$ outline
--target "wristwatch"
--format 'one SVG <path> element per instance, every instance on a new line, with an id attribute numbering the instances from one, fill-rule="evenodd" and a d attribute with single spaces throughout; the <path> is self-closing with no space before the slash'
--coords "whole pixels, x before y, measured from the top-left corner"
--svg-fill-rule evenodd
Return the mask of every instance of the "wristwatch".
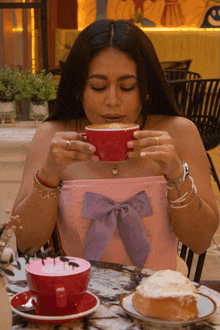
<path id="1" fill-rule="evenodd" d="M 189 175 L 190 171 L 190 170 L 187 163 L 186 162 L 182 162 L 183 167 L 184 171 L 183 175 L 179 179 L 171 180 L 166 178 L 166 176 L 165 174 L 165 178 L 167 182 L 167 183 L 172 184 L 177 184 L 184 181 L 187 176 Z"/>

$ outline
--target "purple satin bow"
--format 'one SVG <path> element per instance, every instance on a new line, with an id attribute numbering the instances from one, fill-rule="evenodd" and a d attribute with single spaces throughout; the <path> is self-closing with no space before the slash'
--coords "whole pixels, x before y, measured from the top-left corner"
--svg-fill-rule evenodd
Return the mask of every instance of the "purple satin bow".
<path id="1" fill-rule="evenodd" d="M 141 218 L 153 215 L 153 213 L 149 199 L 145 191 L 142 191 L 121 203 L 117 204 L 111 199 L 100 194 L 91 192 L 85 192 L 84 199 L 83 217 L 89 219 L 93 219 L 86 239 L 85 248 L 85 259 L 90 260 L 99 260 L 109 243 L 115 230 L 116 225 L 118 225 L 118 229 L 124 245 L 129 256 L 136 267 L 143 268 L 147 257 L 149 254 L 151 249 Z"/>

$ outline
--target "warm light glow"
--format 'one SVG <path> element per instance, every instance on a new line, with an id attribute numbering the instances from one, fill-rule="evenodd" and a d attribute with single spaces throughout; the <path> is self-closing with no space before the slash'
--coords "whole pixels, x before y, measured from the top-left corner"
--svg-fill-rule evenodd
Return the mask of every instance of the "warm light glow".
<path id="1" fill-rule="evenodd" d="M 12 32 L 23 32 L 23 27 L 16 27 L 18 28 L 14 28 L 13 27 Z"/>
<path id="2" fill-rule="evenodd" d="M 218 28 L 182 28 L 165 28 L 161 27 L 155 28 L 157 27 L 153 28 L 141 27 L 142 30 L 147 31 L 166 31 L 164 32 L 172 31 L 176 31 L 195 32 L 193 31 L 200 32 L 205 32 L 203 31 L 209 32 L 216 31 L 220 32 L 220 29 Z"/>
<path id="3" fill-rule="evenodd" d="M 35 21 L 34 12 L 34 8 L 31 8 L 31 53 L 32 69 L 32 73 L 35 73 L 36 69 L 36 58 L 35 41 L 36 36 L 35 33 Z"/>

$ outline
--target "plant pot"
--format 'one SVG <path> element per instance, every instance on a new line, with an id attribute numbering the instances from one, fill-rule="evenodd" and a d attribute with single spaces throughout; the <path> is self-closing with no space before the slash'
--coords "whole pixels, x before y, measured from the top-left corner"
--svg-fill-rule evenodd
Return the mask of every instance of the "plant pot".
<path id="1" fill-rule="evenodd" d="M 12 312 L 9 297 L 6 290 L 6 284 L 7 282 L 5 278 L 0 278 L 0 330 L 11 330 L 12 326 Z"/>
<path id="2" fill-rule="evenodd" d="M 16 106 L 15 101 L 8 102 L 4 102 L 0 101 L 0 119 L 2 123 L 2 126 L 4 126 L 5 120 L 10 120 L 13 124 L 15 127 L 16 110 Z"/>
<path id="3" fill-rule="evenodd" d="M 49 115 L 48 106 L 48 102 L 46 101 L 42 104 L 35 103 L 31 101 L 30 104 L 30 113 L 29 118 L 31 119 L 38 120 L 43 120 Z"/>

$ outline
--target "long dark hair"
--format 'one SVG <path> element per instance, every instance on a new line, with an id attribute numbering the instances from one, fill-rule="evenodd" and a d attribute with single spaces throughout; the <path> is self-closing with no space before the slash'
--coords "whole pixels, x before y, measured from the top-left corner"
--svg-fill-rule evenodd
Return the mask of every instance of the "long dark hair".
<path id="1" fill-rule="evenodd" d="M 74 43 L 67 59 L 64 70 L 61 76 L 57 94 L 57 106 L 55 111 L 46 120 L 65 120 L 78 119 L 86 117 L 81 100 L 86 82 L 91 60 L 100 52 L 110 47 L 126 53 L 136 64 L 139 90 L 142 107 L 141 111 L 143 127 L 148 114 L 158 114 L 172 116 L 180 115 L 173 98 L 170 92 L 169 87 L 152 43 L 145 33 L 131 22 L 123 20 L 107 20 L 96 21 L 88 26 L 79 34 Z M 148 93 L 150 96 L 150 100 L 146 100 Z"/>

